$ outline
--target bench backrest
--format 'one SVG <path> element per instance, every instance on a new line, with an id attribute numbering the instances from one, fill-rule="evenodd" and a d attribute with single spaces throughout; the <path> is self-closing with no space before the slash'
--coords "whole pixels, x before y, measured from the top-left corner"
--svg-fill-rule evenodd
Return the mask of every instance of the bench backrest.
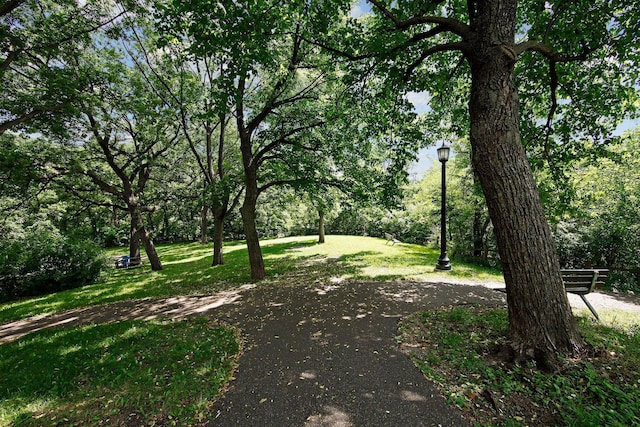
<path id="1" fill-rule="evenodd" d="M 388 240 L 392 240 L 395 238 L 390 234 L 385 232 L 384 235 L 385 233 L 385 238 Z"/>
<path id="2" fill-rule="evenodd" d="M 594 290 L 596 286 L 603 286 L 608 276 L 609 270 L 605 269 L 563 269 L 561 271 L 565 289 L 569 292 L 581 294 L 587 294 Z"/>

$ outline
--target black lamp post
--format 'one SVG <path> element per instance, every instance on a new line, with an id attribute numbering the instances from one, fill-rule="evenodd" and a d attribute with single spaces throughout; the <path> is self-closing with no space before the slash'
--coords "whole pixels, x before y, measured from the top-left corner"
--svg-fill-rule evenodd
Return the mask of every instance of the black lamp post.
<path id="1" fill-rule="evenodd" d="M 448 161 L 450 152 L 450 147 L 443 142 L 443 145 L 437 149 L 438 158 L 442 165 L 442 175 L 441 180 L 442 184 L 441 201 L 441 252 L 436 268 L 438 270 L 451 270 L 452 267 L 446 251 L 446 172 L 446 162 Z"/>

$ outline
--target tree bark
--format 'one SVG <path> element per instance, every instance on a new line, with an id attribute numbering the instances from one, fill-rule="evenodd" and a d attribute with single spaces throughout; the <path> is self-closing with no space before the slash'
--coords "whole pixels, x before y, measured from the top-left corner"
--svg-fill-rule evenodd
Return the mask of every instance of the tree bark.
<path id="1" fill-rule="evenodd" d="M 208 236 L 207 232 L 208 226 L 208 207 L 205 203 L 202 207 L 201 212 L 201 243 L 205 244 L 208 243 Z"/>
<path id="2" fill-rule="evenodd" d="M 485 213 L 481 206 L 476 206 L 474 211 L 473 226 L 473 257 L 478 258 L 482 258 L 484 255 L 484 251 L 487 232 L 490 223 L 490 219 L 485 216 Z"/>
<path id="3" fill-rule="evenodd" d="M 154 271 L 158 271 L 163 269 L 161 262 L 157 253 L 154 245 L 146 229 L 143 224 L 139 231 L 140 238 L 144 247 L 152 269 Z"/>
<path id="4" fill-rule="evenodd" d="M 220 265 L 224 265 L 223 252 L 224 224 L 224 220 L 226 213 L 226 209 L 222 207 L 218 207 L 213 209 L 214 225 L 214 253 L 213 255 L 212 266 Z"/>
<path id="5" fill-rule="evenodd" d="M 244 202 L 240 210 L 242 218 L 248 252 L 251 274 L 251 279 L 258 280 L 264 279 L 266 275 L 265 270 L 264 262 L 259 242 L 259 238 L 256 225 L 256 213 L 257 193 L 247 187 Z"/>
<path id="6" fill-rule="evenodd" d="M 256 161 L 253 156 L 251 137 L 240 121 L 243 119 L 238 115 L 240 133 L 241 149 L 245 179 L 245 195 L 243 203 L 240 209 L 248 252 L 251 274 L 251 278 L 255 280 L 263 280 L 266 276 L 264 262 L 259 242 L 259 237 L 257 232 L 256 217 L 256 207 L 259 194 L 257 168 Z"/>
<path id="7" fill-rule="evenodd" d="M 140 259 L 141 254 L 140 249 L 140 239 L 138 235 L 138 230 L 135 222 L 133 216 L 131 219 L 130 233 L 129 248 L 129 254 L 130 258 L 135 259 Z"/>
<path id="8" fill-rule="evenodd" d="M 510 340 L 517 357 L 532 357 L 542 364 L 553 363 L 549 358 L 559 353 L 575 354 L 581 352 L 582 344 L 564 289 L 551 233 L 525 151 L 520 140 L 518 95 L 514 80 L 515 55 L 512 49 L 515 39 L 516 1 L 480 0 L 472 24 L 477 31 L 473 49 L 466 53 L 471 66 L 472 80 L 470 104 L 472 161 L 482 187 L 493 224 L 507 288 Z"/>
<path id="9" fill-rule="evenodd" d="M 318 211 L 319 218 L 318 221 L 318 232 L 319 236 L 318 243 L 323 244 L 321 243 L 325 243 L 325 232 L 324 215 L 324 211 L 320 209 Z"/>
<path id="10" fill-rule="evenodd" d="M 145 248 L 145 252 L 149 260 L 149 262 L 153 271 L 158 271 L 163 269 L 162 265 L 154 245 L 144 224 L 141 213 L 135 208 L 130 209 L 132 225 L 132 236 L 130 246 L 137 245 L 137 255 L 134 255 L 132 251 L 130 251 L 130 257 L 140 259 L 140 241 Z"/>

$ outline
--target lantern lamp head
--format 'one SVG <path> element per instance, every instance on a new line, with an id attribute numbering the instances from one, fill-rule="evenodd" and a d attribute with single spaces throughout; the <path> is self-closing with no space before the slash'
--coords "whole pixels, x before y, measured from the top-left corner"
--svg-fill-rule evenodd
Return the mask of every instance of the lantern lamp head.
<path id="1" fill-rule="evenodd" d="M 439 161 L 443 163 L 447 161 L 448 161 L 450 152 L 450 147 L 448 146 L 443 142 L 442 146 L 437 149 L 438 157 Z"/>

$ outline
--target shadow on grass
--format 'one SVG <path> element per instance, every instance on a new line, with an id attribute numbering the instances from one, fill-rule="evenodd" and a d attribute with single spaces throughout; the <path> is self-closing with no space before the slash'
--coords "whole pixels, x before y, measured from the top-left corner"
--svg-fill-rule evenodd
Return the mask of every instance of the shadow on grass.
<path id="1" fill-rule="evenodd" d="M 243 242 L 225 243 L 224 254 L 225 265 L 211 266 L 213 246 L 194 243 L 167 245 L 159 245 L 157 249 L 163 263 L 163 270 L 151 271 L 149 265 L 128 269 L 111 269 L 103 280 L 96 284 L 35 298 L 26 299 L 0 305 L 0 323 L 6 322 L 36 315 L 52 313 L 75 308 L 130 299 L 152 298 L 179 295 L 194 295 L 209 294 L 229 289 L 241 284 L 251 282 L 247 250 Z M 297 268 L 297 262 L 305 256 L 294 253 L 297 249 L 315 245 L 313 240 L 298 240 L 279 243 L 275 241 L 265 241 L 262 246 L 268 276 L 284 274 L 288 271 Z"/>
<path id="2" fill-rule="evenodd" d="M 180 415 L 181 419 L 194 420 L 197 412 L 206 411 L 230 376 L 240 349 L 236 333 L 233 329 L 218 326 L 203 318 L 168 323 L 132 321 L 77 328 L 42 331 L 20 341 L 0 346 L 0 413 L 6 419 L 0 419 L 1 425 L 56 425 L 63 420 L 66 425 L 80 424 L 91 425 L 93 420 L 117 419 L 145 425 L 153 419 L 167 421 L 168 415 Z M 34 412 L 40 417 L 33 419 Z"/>
<path id="3" fill-rule="evenodd" d="M 93 285 L 35 298 L 0 305 L 0 323 L 11 321 L 35 315 L 47 314 L 75 308 L 131 299 L 154 298 L 181 295 L 208 295 L 251 282 L 247 250 L 245 242 L 226 242 L 224 249 L 225 265 L 211 266 L 213 246 L 194 243 L 158 245 L 158 253 L 163 262 L 164 270 L 152 272 L 148 264 L 132 269 L 112 269 L 103 281 Z M 403 279 L 426 281 L 432 280 L 443 281 L 443 274 L 433 271 L 439 254 L 435 249 L 413 245 L 404 244 L 393 246 L 384 245 L 384 239 L 367 238 L 352 236 L 327 236 L 327 244 L 317 244 L 315 235 L 262 241 L 261 244 L 267 277 L 270 284 L 288 285 L 287 278 L 293 279 L 292 284 L 334 278 L 381 281 Z M 475 280 L 496 273 L 484 268 L 454 263 L 454 269 L 445 275 Z M 116 254 L 116 249 L 107 251 L 111 255 Z"/>

